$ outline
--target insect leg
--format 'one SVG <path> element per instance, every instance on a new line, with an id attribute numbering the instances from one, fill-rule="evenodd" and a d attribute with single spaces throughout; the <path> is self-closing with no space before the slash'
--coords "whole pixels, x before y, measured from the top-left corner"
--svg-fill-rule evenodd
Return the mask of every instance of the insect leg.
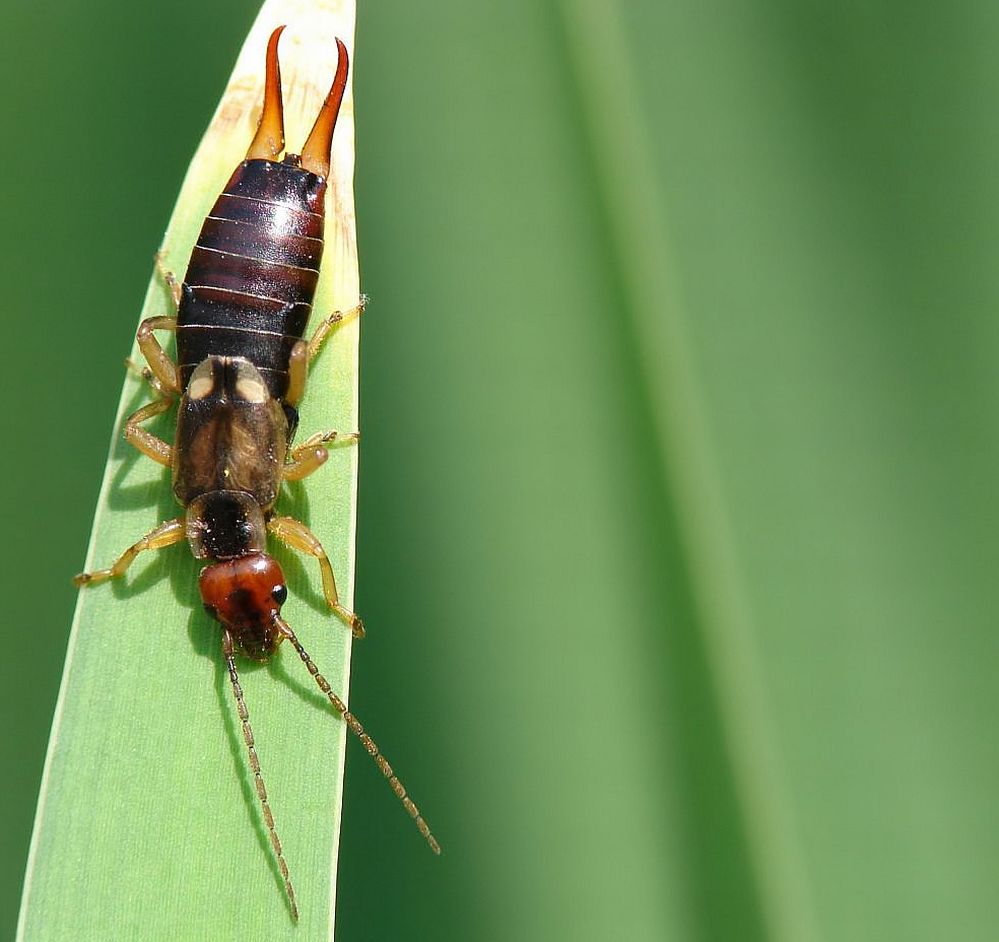
<path id="1" fill-rule="evenodd" d="M 310 363 L 317 356 L 327 338 L 334 329 L 350 319 L 363 313 L 368 303 L 367 295 L 362 295 L 358 305 L 345 312 L 338 311 L 334 312 L 322 321 L 317 327 L 308 344 L 308 359 Z"/>
<path id="2" fill-rule="evenodd" d="M 174 273 L 166 268 L 163 262 L 163 250 L 155 252 L 155 263 L 157 272 L 163 280 L 170 293 L 175 311 L 179 308 L 182 294 L 180 284 Z"/>
<path id="3" fill-rule="evenodd" d="M 139 379 L 147 382 L 158 397 L 167 398 L 171 398 L 171 394 L 167 391 L 156 377 L 148 366 L 142 367 L 129 357 L 124 360 L 125 368 Z"/>
<path id="4" fill-rule="evenodd" d="M 441 854 L 441 848 L 414 802 L 409 798 L 406 790 L 388 762 L 355 716 L 347 708 L 345 703 L 332 689 L 329 683 L 321 673 L 288 624 L 278 616 L 276 620 L 279 628 L 292 644 L 309 672 L 313 677 L 321 691 L 325 694 L 333 707 L 342 717 L 350 729 L 357 735 L 365 749 L 372 757 L 388 781 L 391 788 L 415 822 L 417 827 L 435 854 Z"/>
<path id="5" fill-rule="evenodd" d="M 179 394 L 181 390 L 178 368 L 155 337 L 154 330 L 176 330 L 176 318 L 169 316 L 159 316 L 145 319 L 141 322 L 137 335 L 138 344 L 152 372 L 169 394 Z"/>
<path id="6" fill-rule="evenodd" d="M 73 579 L 73 583 L 78 587 L 100 582 L 123 575 L 139 553 L 146 550 L 162 548 L 183 540 L 186 532 L 184 518 L 176 518 L 160 524 L 123 552 L 110 568 L 77 574 Z"/>
<path id="7" fill-rule="evenodd" d="M 309 363 L 308 348 L 304 341 L 299 340 L 293 346 L 289 356 L 289 365 L 288 369 L 289 379 L 288 389 L 285 396 L 286 402 L 296 408 L 305 390 Z"/>
<path id="8" fill-rule="evenodd" d="M 161 464 L 169 467 L 172 463 L 172 446 L 146 430 L 140 427 L 141 423 L 168 410 L 172 404 L 172 400 L 167 398 L 160 398 L 141 408 L 128 417 L 125 426 L 124 436 L 127 441 L 148 457 Z"/>
<path id="9" fill-rule="evenodd" d="M 330 445 L 334 443 L 347 444 L 356 444 L 359 440 L 360 432 L 344 433 L 333 430 L 315 433 L 292 450 L 291 454 L 293 459 L 298 457 L 298 452 L 308 450 L 317 446 Z"/>
<path id="10" fill-rule="evenodd" d="M 296 448 L 291 455 L 291 459 L 282 470 L 282 476 L 284 480 L 289 481 L 299 480 L 311 474 L 324 464 L 328 457 L 328 452 L 323 448 L 317 447 L 306 451 Z"/>
<path id="11" fill-rule="evenodd" d="M 233 640 L 229 631 L 225 631 L 222 640 L 223 652 L 236 702 L 244 740 L 247 749 L 249 765 L 254 777 L 255 788 L 271 843 L 285 887 L 293 917 L 297 921 L 299 917 L 295 893 L 291 881 L 289 871 L 276 830 L 255 746 L 254 738 L 241 686 L 239 682 L 235 661 Z"/>
<path id="12" fill-rule="evenodd" d="M 290 452 L 288 462 L 283 473 L 286 480 L 298 480 L 310 474 L 325 462 L 327 457 L 324 446 L 332 443 L 336 440 L 345 443 L 356 443 L 359 437 L 359 433 L 342 433 L 331 431 L 315 434 Z M 289 383 L 285 398 L 289 405 L 297 406 L 305 390 L 310 357 L 308 345 L 303 341 L 298 341 L 292 349 L 289 358 Z"/>
<path id="13" fill-rule="evenodd" d="M 325 432 L 315 433 L 291 451 L 282 473 L 285 480 L 299 480 L 308 476 L 324 464 L 328 457 L 327 446 L 337 443 L 342 444 L 356 444 L 360 436 L 360 432 L 348 433 L 341 433 L 335 430 L 329 430 Z"/>
<path id="14" fill-rule="evenodd" d="M 320 542 L 306 525 L 290 517 L 276 516 L 271 518 L 267 525 L 268 531 L 292 549 L 313 556 L 319 561 L 322 577 L 324 593 L 329 605 L 350 628 L 354 636 L 358 638 L 363 637 L 365 632 L 360 618 L 340 605 L 332 565 Z"/>
<path id="15" fill-rule="evenodd" d="M 174 315 L 166 319 L 169 323 L 158 323 L 144 332 L 145 321 L 140 329 L 140 334 L 147 333 L 152 329 L 175 329 L 175 316 L 180 304 L 182 293 L 181 285 L 173 272 L 167 269 L 163 263 L 163 250 L 156 252 L 154 257 L 156 270 L 168 288 L 174 307 Z M 150 384 L 156 394 L 162 397 L 169 397 L 174 390 L 166 388 L 169 385 L 177 385 L 175 368 L 172 363 L 161 370 L 171 382 L 166 383 L 149 367 L 141 367 L 130 358 L 125 359 L 126 368 Z M 160 346 L 162 356 L 158 356 L 147 340 L 150 350 L 143 348 L 143 352 L 149 362 L 150 352 L 154 359 L 160 360 L 167 357 Z M 164 319 L 154 319 L 160 322 Z M 143 343 L 140 338 L 140 348 Z"/>

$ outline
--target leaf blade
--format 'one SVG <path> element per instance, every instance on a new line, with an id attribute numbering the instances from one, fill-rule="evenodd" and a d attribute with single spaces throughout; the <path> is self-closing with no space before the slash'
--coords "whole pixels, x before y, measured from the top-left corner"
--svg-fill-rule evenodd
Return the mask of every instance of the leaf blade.
<path id="1" fill-rule="evenodd" d="M 149 939 L 204 934 L 213 926 L 316 938 L 331 937 L 345 728 L 320 704 L 293 661 L 241 673 L 274 812 L 300 897 L 303 921 L 296 930 L 288 915 L 261 827 L 213 630 L 196 599 L 196 567 L 185 547 L 172 547 L 135 565 L 124 585 L 93 587 L 79 598 L 45 771 L 22 901 L 18 938 L 101 938 L 130 928 Z M 167 266 L 180 271 L 210 204 L 245 150 L 259 108 L 264 43 L 275 24 L 292 24 L 282 44 L 289 143 L 296 147 L 332 79 L 337 34 L 350 43 L 353 33 L 353 3 L 330 2 L 316 6 L 282 0 L 266 4 L 247 39 L 223 98 L 188 172 L 165 239 Z M 123 389 L 86 567 L 111 559 L 161 519 L 177 515 L 164 471 L 132 453 L 117 433 L 123 418 L 147 393 L 130 379 Z M 334 141 L 334 169 L 328 204 L 325 262 L 314 309 L 319 314 L 356 304 L 358 281 L 353 214 L 352 102 L 349 88 Z M 345 601 L 352 599 L 357 450 L 337 449 L 309 491 L 297 486 L 279 508 L 304 515 L 327 545 Z M 316 365 L 302 411 L 303 432 L 322 427 L 357 428 L 357 323 L 341 327 Z M 327 613 L 320 594 L 309 588 L 317 573 L 286 555 L 277 554 L 286 567 L 293 599 L 285 611 L 335 688 L 346 697 L 350 635 Z M 147 291 L 142 317 L 165 312 L 166 294 L 154 278 Z M 317 754 L 335 761 L 316 763 Z"/>
<path id="2" fill-rule="evenodd" d="M 656 168 L 620 16 L 602 4 L 564 0 L 560 7 L 596 166 L 597 178 L 611 227 L 611 239 L 641 363 L 639 382 L 653 417 L 662 485 L 675 511 L 686 586 L 707 661 L 710 691 L 718 712 L 722 745 L 728 760 L 756 894 L 770 937 L 787 942 L 820 938 L 794 811 L 759 657 L 758 644 L 724 490 L 677 266 Z"/>

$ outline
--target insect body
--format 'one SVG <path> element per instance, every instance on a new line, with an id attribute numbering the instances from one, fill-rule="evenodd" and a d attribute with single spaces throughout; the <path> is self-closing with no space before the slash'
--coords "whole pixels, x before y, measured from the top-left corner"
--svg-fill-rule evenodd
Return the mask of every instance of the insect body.
<path id="1" fill-rule="evenodd" d="M 280 612 L 288 592 L 280 565 L 266 553 L 267 534 L 319 560 L 326 601 L 357 637 L 364 634 L 360 618 L 340 605 L 332 566 L 321 544 L 303 522 L 274 513 L 282 481 L 302 479 L 325 463 L 332 441 L 356 442 L 357 434 L 319 433 L 292 447 L 309 363 L 333 329 L 364 306 L 324 318 L 307 343 L 304 339 L 322 258 L 324 209 L 333 133 L 347 79 L 348 61 L 345 46 L 338 40 L 338 65 L 333 84 L 300 155 L 289 154 L 279 161 L 285 143 L 277 45 L 283 26 L 272 33 L 267 50 L 264 110 L 246 158 L 236 169 L 204 223 L 182 285 L 164 273 L 177 306 L 177 315 L 144 320 L 136 337 L 149 366 L 145 374 L 159 397 L 127 418 L 124 437 L 149 457 L 171 468 L 174 493 L 186 513 L 151 530 L 106 569 L 80 574 L 74 581 L 81 586 L 123 575 L 138 553 L 187 540 L 196 558 L 208 561 L 198 580 L 203 606 L 221 625 L 222 645 L 265 822 L 295 918 L 298 908 L 263 782 L 235 661 L 237 651 L 256 660 L 266 660 L 288 639 L 323 693 L 370 753 L 435 853 L 440 847 L 386 760 L 322 675 Z M 179 396 L 176 431 L 172 446 L 150 433 L 141 424 L 168 409 Z M 156 338 L 154 330 L 176 331 L 177 362 L 172 360 Z"/>

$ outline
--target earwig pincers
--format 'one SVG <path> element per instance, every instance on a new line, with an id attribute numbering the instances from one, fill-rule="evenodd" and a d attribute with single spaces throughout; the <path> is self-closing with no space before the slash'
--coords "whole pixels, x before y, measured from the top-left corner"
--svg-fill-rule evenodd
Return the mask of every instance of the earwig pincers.
<path id="1" fill-rule="evenodd" d="M 333 442 L 357 443 L 358 433 L 321 432 L 292 447 L 309 364 L 338 325 L 363 310 L 363 297 L 354 309 L 325 317 L 306 342 L 305 338 L 322 259 L 325 199 L 335 124 L 347 83 L 348 57 L 344 44 L 337 38 L 338 63 L 333 83 L 300 154 L 285 153 L 282 95 L 278 55 L 281 26 L 272 33 L 267 46 L 264 106 L 255 136 L 203 224 L 182 283 L 164 271 L 177 313 L 145 319 L 136 338 L 147 363 L 146 375 L 158 396 L 126 419 L 124 437 L 150 459 L 171 468 L 173 492 L 185 513 L 156 527 L 122 553 L 110 567 L 76 576 L 79 587 L 122 576 L 139 553 L 187 540 L 196 559 L 207 561 L 198 580 L 204 610 L 220 624 L 222 651 L 236 703 L 262 814 L 294 918 L 299 915 L 294 890 L 274 823 L 236 665 L 237 652 L 257 661 L 267 661 L 287 639 L 330 703 L 375 760 L 434 852 L 441 847 L 384 757 L 318 669 L 281 612 L 288 593 L 280 564 L 266 552 L 267 534 L 319 561 L 324 594 L 331 609 L 358 638 L 365 632 L 360 618 L 340 604 L 332 564 L 318 539 L 303 522 L 274 513 L 281 483 L 306 478 L 324 463 Z M 179 400 L 173 445 L 142 428 L 146 421 L 169 410 Z M 177 355 L 175 362 L 156 338 L 155 330 L 175 331 Z"/>

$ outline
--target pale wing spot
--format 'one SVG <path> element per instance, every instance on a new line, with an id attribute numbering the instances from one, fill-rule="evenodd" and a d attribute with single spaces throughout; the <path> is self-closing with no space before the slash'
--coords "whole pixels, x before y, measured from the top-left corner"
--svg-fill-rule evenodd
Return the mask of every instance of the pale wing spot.
<path id="1" fill-rule="evenodd" d="M 240 376 L 236 383 L 235 390 L 238 396 L 244 400 L 251 403 L 265 403 L 269 397 L 269 392 L 265 384 L 258 379 L 246 376 Z"/>
<path id="2" fill-rule="evenodd" d="M 188 387 L 188 397 L 193 400 L 199 400 L 204 398 L 211 394 L 214 388 L 214 378 L 210 375 L 195 375 L 192 379 Z"/>

